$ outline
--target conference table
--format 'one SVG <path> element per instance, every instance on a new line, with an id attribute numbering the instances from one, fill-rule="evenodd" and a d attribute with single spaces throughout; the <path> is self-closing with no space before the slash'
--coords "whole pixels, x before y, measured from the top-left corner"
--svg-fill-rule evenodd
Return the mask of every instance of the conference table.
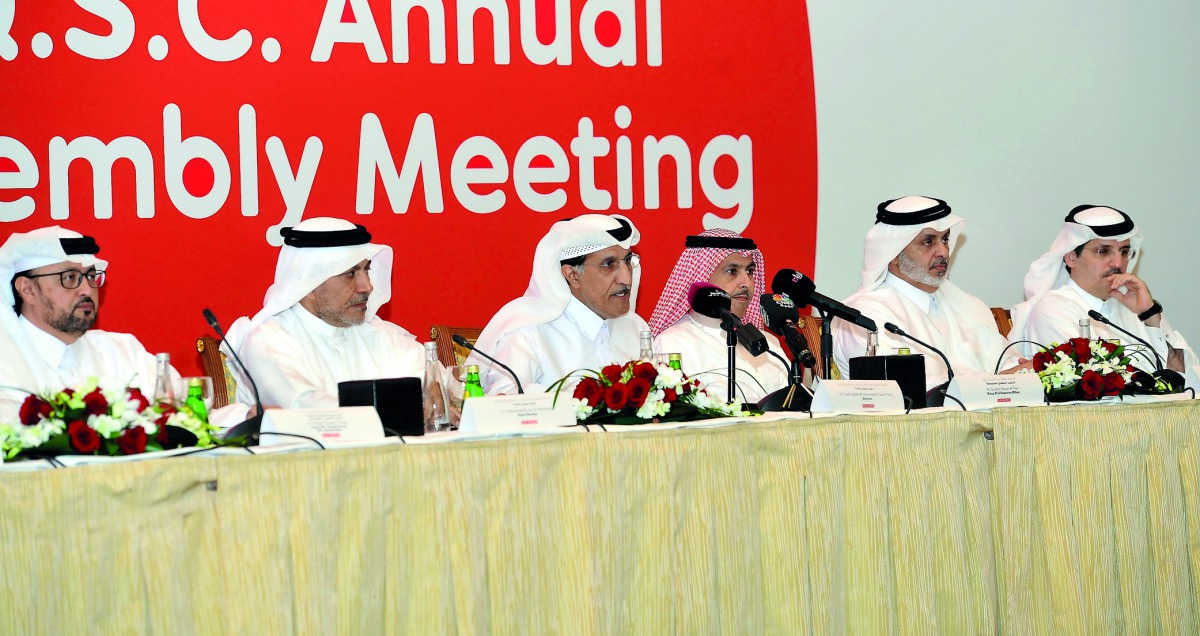
<path id="1" fill-rule="evenodd" d="M 603 432 L 257 455 L 201 455 L 33 472 L 0 473 L 0 633 L 337 634 L 416 633 L 503 634 L 1092 633 L 1198 633 L 1200 614 L 1200 401 L 1184 400 L 1132 405 L 1083 405 L 885 415 L 751 420 L 721 427 L 613 427 Z"/>

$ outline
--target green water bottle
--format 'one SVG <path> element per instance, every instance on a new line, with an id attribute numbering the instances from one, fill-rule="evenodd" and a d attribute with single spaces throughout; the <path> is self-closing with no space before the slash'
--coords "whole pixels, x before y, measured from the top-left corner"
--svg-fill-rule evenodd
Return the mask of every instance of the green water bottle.
<path id="1" fill-rule="evenodd" d="M 682 371 L 681 357 L 681 353 L 670 353 L 668 359 L 670 368 L 678 371 Z"/>
<path id="2" fill-rule="evenodd" d="M 473 397 L 481 397 L 485 395 L 480 379 L 478 365 L 467 365 L 466 370 L 466 377 L 463 396 L 464 400 Z"/>
<path id="3" fill-rule="evenodd" d="M 204 400 L 203 389 L 203 381 L 200 377 L 189 378 L 187 397 L 186 396 L 185 404 L 192 412 L 196 417 L 206 423 L 208 423 L 208 415 Z"/>

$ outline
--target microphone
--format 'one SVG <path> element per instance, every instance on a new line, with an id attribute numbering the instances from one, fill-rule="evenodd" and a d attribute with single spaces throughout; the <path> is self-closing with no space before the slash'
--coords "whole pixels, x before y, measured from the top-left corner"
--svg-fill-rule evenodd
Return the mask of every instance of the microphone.
<path id="1" fill-rule="evenodd" d="M 796 324 L 799 320 L 799 312 L 792 300 L 785 294 L 761 294 L 760 299 L 760 310 L 765 324 L 769 330 L 777 335 L 784 337 L 785 342 L 795 358 L 804 366 L 811 369 L 815 366 L 816 360 L 810 349 L 805 337 L 799 330 Z"/>
<path id="2" fill-rule="evenodd" d="M 730 311 L 731 299 L 728 293 L 713 284 L 705 282 L 696 282 L 691 285 L 688 295 L 691 308 L 698 313 L 709 318 L 720 319 L 722 330 L 735 332 L 738 340 L 752 355 L 757 356 L 768 350 L 768 344 L 764 335 L 754 325 L 744 323 Z"/>
<path id="3" fill-rule="evenodd" d="M 477 348 L 464 337 L 455 333 L 452 337 L 452 341 L 458 345 L 480 355 L 481 356 L 505 370 L 514 380 L 518 389 L 518 394 L 524 394 L 522 385 L 519 378 L 512 369 L 503 363 Z"/>
<path id="4" fill-rule="evenodd" d="M 1151 351 L 1155 357 L 1156 371 L 1162 372 L 1164 366 L 1159 353 L 1145 340 L 1135 335 L 1129 331 L 1117 325 L 1096 310 L 1088 310 L 1088 316 L 1092 319 L 1101 322 L 1113 328 L 1135 340 Z"/>
<path id="5" fill-rule="evenodd" d="M 258 439 L 264 414 L 264 410 L 257 387 L 250 373 L 238 356 L 233 347 L 229 345 L 228 349 L 250 384 L 254 397 L 257 414 L 230 428 L 224 436 L 224 441 L 232 441 L 240 437 L 244 437 L 247 445 L 257 445 Z M 202 312 L 207 323 L 221 338 L 218 348 L 220 352 L 220 345 L 226 343 L 226 336 L 213 312 L 208 308 L 204 308 Z"/>
<path id="6" fill-rule="evenodd" d="M 938 354 L 941 358 L 946 366 L 948 374 L 947 385 L 953 380 L 954 374 L 953 370 L 947 358 L 943 352 L 935 347 L 910 335 L 894 324 L 889 322 L 885 322 L 884 327 L 886 331 L 910 340 Z"/>
<path id="7" fill-rule="evenodd" d="M 815 291 L 815 283 L 802 273 L 793 269 L 780 269 L 773 279 L 771 288 L 774 293 L 786 295 L 800 304 L 798 309 L 810 304 L 821 312 L 857 325 L 868 331 L 878 331 L 877 325 L 871 318 L 863 316 L 861 312 L 838 301 L 827 297 Z"/>

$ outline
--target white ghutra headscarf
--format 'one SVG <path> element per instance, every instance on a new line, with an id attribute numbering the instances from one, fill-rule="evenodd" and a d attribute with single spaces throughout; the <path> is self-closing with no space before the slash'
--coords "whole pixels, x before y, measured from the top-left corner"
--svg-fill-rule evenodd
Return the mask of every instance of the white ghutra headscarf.
<path id="1" fill-rule="evenodd" d="M 77 263 L 85 270 L 93 266 L 100 270 L 106 270 L 108 262 L 94 256 L 100 249 L 93 238 L 58 226 L 35 229 L 27 233 L 14 233 L 0 248 L 0 301 L 3 305 L 0 309 L 0 327 L 10 332 L 17 317 L 14 310 L 15 298 L 12 284 L 15 274 L 61 262 Z"/>
<path id="2" fill-rule="evenodd" d="M 1136 253 L 1130 257 L 1126 272 L 1132 272 L 1140 255 L 1143 236 L 1130 217 L 1122 211 L 1110 207 L 1090 205 L 1080 205 L 1071 210 L 1065 218 L 1063 225 L 1047 251 L 1032 263 L 1024 279 L 1024 292 L 1026 301 L 1016 305 L 1011 309 L 1013 323 L 1010 340 L 1025 339 L 1025 330 L 1032 309 L 1045 294 L 1067 283 L 1071 279 L 1064 260 L 1065 255 L 1092 240 L 1103 239 L 1118 241 L 1129 240 L 1131 249 Z"/>
<path id="3" fill-rule="evenodd" d="M 860 296 L 878 288 L 885 278 L 890 264 L 905 248 L 914 239 L 928 228 L 940 233 L 949 230 L 948 247 L 951 256 L 965 224 L 965 220 L 951 212 L 951 208 L 944 200 L 912 195 L 882 202 L 877 208 L 876 223 L 867 231 L 864 250 L 864 262 L 859 289 L 844 301 L 849 304 Z M 941 288 L 944 292 L 949 283 L 948 278 Z"/>
<path id="4" fill-rule="evenodd" d="M 486 352 L 495 350 L 497 343 L 502 336 L 523 327 L 548 323 L 562 316 L 573 296 L 569 286 L 561 271 L 561 261 L 592 253 L 613 246 L 629 249 L 640 241 L 640 234 L 628 219 L 621 215 L 586 214 L 577 217 L 556 222 L 536 246 L 529 286 L 523 295 L 507 303 L 493 316 L 476 341 L 477 347 Z M 633 268 L 629 309 L 626 315 L 634 312 L 641 275 L 641 268 Z M 482 377 L 486 376 L 487 362 L 473 353 L 469 364 L 479 364 Z"/>
<path id="5" fill-rule="evenodd" d="M 226 343 L 238 351 L 251 330 L 293 306 L 330 278 L 347 271 L 363 260 L 371 260 L 369 276 L 374 289 L 368 298 L 366 320 L 371 320 L 381 306 L 390 300 L 393 253 L 389 246 L 370 243 L 371 235 L 364 227 L 341 219 L 318 217 L 303 221 L 295 226 L 280 230 L 286 242 L 280 249 L 274 281 L 265 294 L 263 309 L 252 317 L 238 318 L 228 331 Z"/>

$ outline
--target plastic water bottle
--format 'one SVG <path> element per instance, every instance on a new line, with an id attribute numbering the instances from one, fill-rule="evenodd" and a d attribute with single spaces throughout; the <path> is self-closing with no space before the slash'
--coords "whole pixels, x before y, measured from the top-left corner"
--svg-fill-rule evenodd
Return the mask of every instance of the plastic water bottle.
<path id="1" fill-rule="evenodd" d="M 450 429 L 450 420 L 446 405 L 446 399 L 441 381 L 440 366 L 437 358 L 436 343 L 430 342 L 424 344 L 426 360 L 423 387 L 423 400 L 424 422 L 426 432 L 436 432 Z"/>
<path id="2" fill-rule="evenodd" d="M 640 350 L 639 359 L 646 361 L 653 361 L 654 357 L 652 336 L 652 332 L 648 331 L 640 331 Z"/>
<path id="3" fill-rule="evenodd" d="M 153 397 L 155 403 L 165 402 L 171 404 L 176 404 L 176 398 L 174 394 L 173 381 L 171 373 L 170 356 L 168 353 L 160 353 L 156 355 L 156 379 Z"/>

